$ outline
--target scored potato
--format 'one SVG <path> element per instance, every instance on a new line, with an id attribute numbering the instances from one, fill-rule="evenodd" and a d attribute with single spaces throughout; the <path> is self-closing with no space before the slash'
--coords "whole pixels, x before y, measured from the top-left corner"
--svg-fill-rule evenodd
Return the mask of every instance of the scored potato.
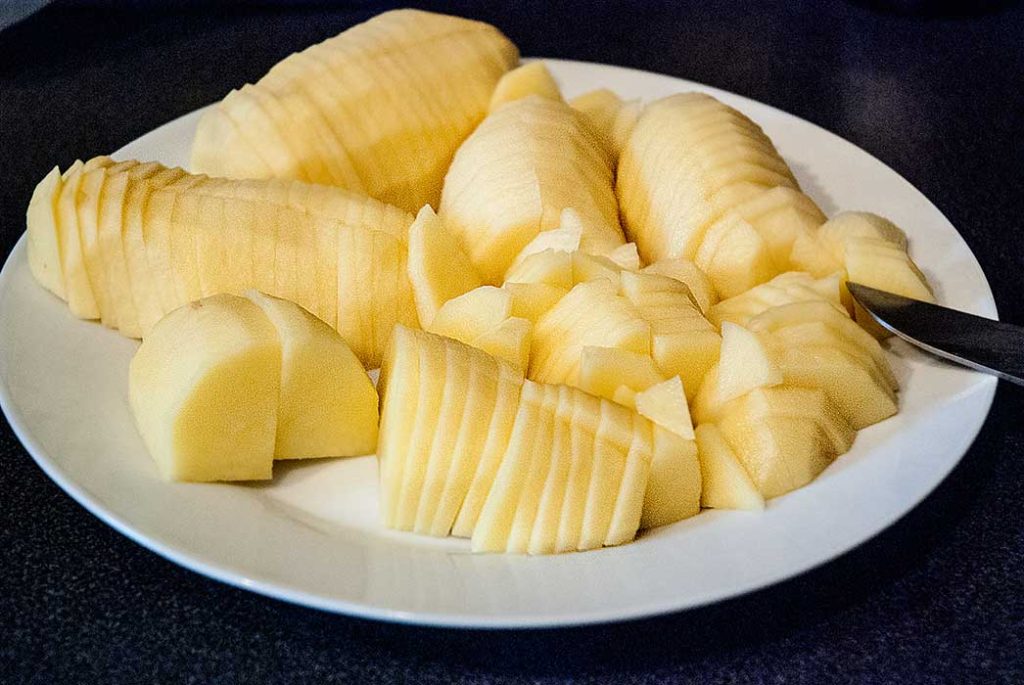
<path id="1" fill-rule="evenodd" d="M 192 171 L 233 178 L 284 178 L 339 186 L 362 192 L 411 212 L 438 200 L 445 173 L 453 152 L 485 115 L 492 92 L 501 75 L 518 63 L 518 50 L 495 28 L 481 22 L 409 9 L 386 12 L 281 61 L 255 84 L 234 90 L 201 117 L 192 146 Z"/>
<path id="2" fill-rule="evenodd" d="M 73 165 L 59 181 L 52 173 L 38 186 L 27 217 L 33 252 L 33 272 L 52 290 L 63 287 L 65 297 L 77 297 L 79 316 L 95 316 L 130 337 L 144 336 L 162 316 L 184 304 L 217 293 L 240 294 L 252 288 L 296 302 L 339 331 L 366 366 L 378 366 L 392 326 L 397 322 L 416 325 L 418 318 L 407 268 L 408 232 L 413 217 L 399 209 L 345 190 L 287 181 L 237 181 L 192 175 L 154 163 L 111 162 L 107 157 Z M 80 239 L 62 241 L 69 248 L 61 254 L 62 234 L 72 235 Z M 81 308 L 92 297 L 97 311 Z M 52 274 L 54 266 L 62 270 L 59 283 Z"/>
<path id="3" fill-rule="evenodd" d="M 378 456 L 381 467 L 382 516 L 385 526 L 438 536 L 471 534 L 509 436 L 522 382 L 521 372 L 487 354 L 458 341 L 396 325 L 380 378 L 381 420 Z"/>
<path id="4" fill-rule="evenodd" d="M 744 200 L 775 186 L 797 187 L 794 177 L 761 129 L 741 113 L 702 93 L 683 93 L 664 98 L 646 106 L 631 132 L 619 159 L 616 188 L 627 236 L 636 242 L 642 258 L 648 262 L 677 257 L 692 259 L 697 253 L 706 230 L 717 219 Z"/>
<path id="5" fill-rule="evenodd" d="M 491 113 L 458 150 L 446 175 L 439 213 L 448 227 L 462 239 L 467 251 L 486 282 L 499 285 L 519 252 L 541 232 L 560 226 L 564 209 L 572 207 L 578 215 L 583 231 L 579 247 L 587 252 L 605 253 L 624 243 L 613 190 L 613 174 L 610 155 L 581 115 L 562 102 L 531 95 L 508 103 Z"/>
<path id="6" fill-rule="evenodd" d="M 472 535 L 473 551 L 501 551 L 536 554 L 598 548 L 602 546 L 620 544 L 633 538 L 639 526 L 652 458 L 652 424 L 627 409 L 569 387 L 540 384 L 525 381 L 509 442 Z M 585 479 L 572 476 L 587 467 L 590 476 Z"/>

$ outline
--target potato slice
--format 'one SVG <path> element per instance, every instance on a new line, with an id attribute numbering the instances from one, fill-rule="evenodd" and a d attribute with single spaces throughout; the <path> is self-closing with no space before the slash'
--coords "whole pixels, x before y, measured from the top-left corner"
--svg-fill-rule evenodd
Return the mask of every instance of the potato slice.
<path id="1" fill-rule="evenodd" d="M 57 204 L 62 188 L 63 182 L 59 168 L 55 167 L 36 185 L 26 214 L 28 262 L 33 275 L 40 284 L 62 299 L 67 300 L 67 293 L 60 258 L 60 247 L 56 224 Z"/>
<path id="2" fill-rule="evenodd" d="M 636 394 L 634 402 L 637 412 L 657 425 L 676 434 L 685 439 L 694 440 L 693 425 L 683 383 L 678 375 L 666 380 L 653 385 Z"/>
<path id="3" fill-rule="evenodd" d="M 146 251 L 144 233 L 145 208 L 152 193 L 184 176 L 185 172 L 178 168 L 161 168 L 149 178 L 129 185 L 125 197 L 122 227 L 122 240 L 128 277 L 129 289 L 138 318 L 141 333 L 144 337 L 165 314 L 158 290 L 159 273 L 152 269 Z M 229 268 L 230 263 L 219 259 L 218 264 L 221 271 Z M 231 292 L 227 287 L 213 292 Z"/>
<path id="4" fill-rule="evenodd" d="M 125 199 L 131 185 L 149 178 L 161 168 L 159 164 L 149 163 L 123 162 L 105 168 L 98 223 L 98 243 L 101 265 L 110 297 L 109 304 L 114 313 L 117 327 L 123 335 L 130 337 L 141 337 L 142 332 L 132 294 L 122 234 L 125 218 Z M 197 289 L 191 298 L 178 301 L 183 302 L 199 299 L 201 294 Z"/>
<path id="5" fill-rule="evenodd" d="M 702 490 L 704 486 L 698 455 L 697 443 L 655 425 L 653 436 L 653 452 L 649 477 L 644 496 L 640 528 L 647 529 L 669 524 L 693 516 L 700 512 Z"/>
<path id="6" fill-rule="evenodd" d="M 538 96 L 558 101 L 562 100 L 560 89 L 544 63 L 540 61 L 535 61 L 518 67 L 504 74 L 498 82 L 492 94 L 489 106 L 489 111 L 493 111 L 505 104 L 532 95 Z"/>
<path id="7" fill-rule="evenodd" d="M 481 286 L 449 300 L 437 311 L 430 324 L 423 327 L 430 332 L 455 339 L 470 344 L 481 336 L 495 329 L 508 319 L 511 313 L 512 295 L 506 290 L 492 286 Z"/>
<path id="8" fill-rule="evenodd" d="M 722 435 L 716 425 L 708 423 L 697 426 L 696 436 L 702 481 L 701 505 L 708 508 L 760 510 L 764 508 L 764 499 L 744 467 Z"/>
<path id="9" fill-rule="evenodd" d="M 296 304 L 251 290 L 245 296 L 261 308 L 276 329 L 281 343 L 281 379 L 275 452 L 275 459 L 289 459 L 332 456 L 339 457 L 372 454 L 376 448 L 378 425 L 378 395 L 363 366 L 337 333 L 323 322 Z"/>
<path id="10" fill-rule="evenodd" d="M 635 413 L 612 402 L 602 401 L 597 431 L 594 441 L 593 468 L 589 485 L 580 538 L 577 547 L 579 551 L 598 548 L 605 544 L 615 520 L 616 506 L 622 481 L 630 458 L 634 435 L 633 421 Z M 650 464 L 650 453 L 646 455 L 648 469 Z M 644 458 L 634 453 L 634 458 Z M 642 487 L 647 487 L 645 478 Z"/>
<path id="11" fill-rule="evenodd" d="M 502 551 L 533 554 L 591 549 L 623 543 L 634 538 L 641 516 L 652 458 L 652 424 L 630 410 L 567 386 L 546 385 L 525 381 L 510 439 L 473 532 L 472 543 L 474 551 Z"/>
<path id="12" fill-rule="evenodd" d="M 200 181 L 200 177 L 187 175 L 177 181 L 152 193 L 145 204 L 142 222 L 142 231 L 146 257 L 149 269 L 152 275 L 162 311 L 169 312 L 181 305 L 175 285 L 171 253 L 171 244 L 173 209 L 178 194 L 194 186 Z"/>
<path id="13" fill-rule="evenodd" d="M 378 455 L 381 465 L 384 523 L 390 527 L 446 536 L 454 527 L 456 536 L 471 533 L 506 447 L 518 403 L 521 374 L 483 352 L 459 342 L 399 325 L 395 329 L 381 373 L 382 421 Z"/>
<path id="14" fill-rule="evenodd" d="M 83 174 L 99 165 L 106 165 L 112 162 L 104 158 L 97 158 L 89 162 L 89 168 L 85 167 L 78 161 L 69 169 L 57 201 L 56 227 L 60 249 L 60 258 L 68 305 L 75 316 L 86 319 L 99 318 L 99 312 L 85 266 L 78 225 L 77 208 L 79 200 Z"/>
<path id="15" fill-rule="evenodd" d="M 526 319 L 534 323 L 546 312 L 552 308 L 569 290 L 544 283 L 506 283 L 501 287 L 510 293 L 512 298 L 511 305 L 511 316 Z"/>
<path id="16" fill-rule="evenodd" d="M 538 503 L 526 549 L 530 555 L 555 553 L 562 509 L 567 499 L 567 490 L 569 486 L 569 478 L 573 463 L 573 432 L 575 427 L 572 423 L 575 393 L 567 386 L 557 387 L 558 398 L 553 415 L 554 426 L 548 475 L 540 491 Z"/>
<path id="17" fill-rule="evenodd" d="M 578 387 L 594 395 L 614 401 L 615 392 L 621 386 L 625 386 L 635 391 L 642 391 L 663 381 L 663 377 L 659 372 L 649 355 L 612 348 L 588 346 L 581 349 Z"/>
<path id="18" fill-rule="evenodd" d="M 78 240 L 82 254 L 82 262 L 86 272 L 100 320 L 107 326 L 116 326 L 117 319 L 107 281 L 100 248 L 99 224 L 101 207 L 100 203 L 106 178 L 106 168 L 114 163 L 107 158 L 103 158 L 90 172 L 83 173 L 80 166 L 73 165 L 65 174 L 65 184 L 77 175 L 80 185 L 75 208 L 75 219 L 77 224 Z"/>
<path id="19" fill-rule="evenodd" d="M 836 454 L 828 436 L 818 423 L 810 418 L 782 416 L 749 417 L 743 410 L 726 413 L 718 424 L 721 433 L 755 484 L 759 492 L 766 498 L 779 496 L 807 484 L 831 463 Z"/>
<path id="20" fill-rule="evenodd" d="M 429 205 L 421 209 L 409 230 L 409 256 L 407 267 L 420 322 L 423 327 L 429 326 L 440 308 L 448 301 L 482 285 L 482 280 L 456 237 L 448 231 Z"/>
<path id="21" fill-rule="evenodd" d="M 470 342 L 471 345 L 507 362 L 525 373 L 529 363 L 533 325 L 529 320 L 515 317 L 511 317 L 505 320 L 494 329 L 483 334 Z"/>
<path id="22" fill-rule="evenodd" d="M 782 373 L 772 359 L 772 355 L 758 336 L 745 328 L 736 324 L 725 322 L 722 327 L 722 339 L 717 387 L 716 401 L 721 404 L 745 394 L 755 388 L 777 385 L 783 381 Z"/>

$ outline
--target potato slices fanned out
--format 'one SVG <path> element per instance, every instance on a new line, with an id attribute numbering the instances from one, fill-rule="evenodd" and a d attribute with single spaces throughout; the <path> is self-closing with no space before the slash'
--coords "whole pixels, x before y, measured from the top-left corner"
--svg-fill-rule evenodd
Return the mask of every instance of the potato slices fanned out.
<path id="1" fill-rule="evenodd" d="M 380 378 L 381 422 L 378 455 L 380 462 L 383 521 L 390 527 L 438 536 L 471 534 L 509 438 L 523 377 L 518 370 L 458 341 L 396 325 Z"/>
<path id="2" fill-rule="evenodd" d="M 37 188 L 28 217 L 33 270 L 48 288 L 76 301 L 75 313 L 84 318 L 97 318 L 129 337 L 143 337 L 165 314 L 189 302 L 218 293 L 241 294 L 251 288 L 298 303 L 338 331 L 365 365 L 378 366 L 393 325 L 398 322 L 416 326 L 418 320 L 406 266 L 411 215 L 397 208 L 340 188 L 277 180 L 236 181 L 191 175 L 153 163 L 121 162 L 98 158 L 73 165 L 60 180 L 52 173 Z"/>
<path id="3" fill-rule="evenodd" d="M 485 281 L 498 286 L 520 251 L 540 233 L 561 226 L 563 209 L 574 208 L 583 229 L 579 247 L 587 252 L 606 253 L 624 243 L 613 188 L 612 162 L 605 147 L 582 116 L 563 102 L 531 96 L 505 104 L 488 116 L 459 149 L 446 176 L 439 212 L 449 229 L 458 235 Z"/>
<path id="4" fill-rule="evenodd" d="M 486 114 L 495 83 L 518 62 L 518 49 L 496 29 L 485 23 L 428 12 L 407 9 L 387 12 L 282 60 L 255 84 L 235 90 L 201 117 L 192 146 L 192 171 L 233 178 L 284 178 L 338 186 L 362 192 L 411 212 L 438 201 L 445 172 L 455 150 Z"/>
<path id="5" fill-rule="evenodd" d="M 634 537 L 639 525 L 652 458 L 653 432 L 651 423 L 627 409 L 566 386 L 546 385 L 525 381 L 508 445 L 472 535 L 473 550 L 536 554 L 591 549 L 628 542 Z"/>
<path id="6" fill-rule="evenodd" d="M 631 133 L 619 159 L 617 191 L 627 236 L 637 243 L 641 256 L 649 262 L 672 257 L 694 258 L 709 226 L 735 206 L 757 194 L 778 186 L 797 188 L 796 180 L 765 134 L 748 118 L 710 96 L 700 93 L 684 93 L 664 98 L 646 106 Z"/>

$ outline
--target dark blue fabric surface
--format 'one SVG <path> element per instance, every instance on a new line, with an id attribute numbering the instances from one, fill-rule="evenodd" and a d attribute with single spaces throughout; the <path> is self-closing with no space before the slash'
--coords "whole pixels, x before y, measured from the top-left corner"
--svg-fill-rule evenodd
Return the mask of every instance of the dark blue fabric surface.
<path id="1" fill-rule="evenodd" d="M 463 632 L 382 625 L 305 610 L 236 590 L 183 570 L 132 543 L 91 516 L 42 475 L 4 423 L 0 438 L 0 683 L 515 682 L 700 683 L 1021 683 L 1024 672 L 1024 391 L 1002 385 L 981 436 L 957 469 L 923 504 L 878 538 L 818 570 L 770 589 L 698 611 L 615 626 L 539 632 Z M 772 104 L 833 131 L 885 161 L 930 197 L 966 237 L 992 283 L 1002 318 L 1024 325 L 1024 9 L 1000 4 L 973 17 L 900 16 L 845 2 L 687 2 L 653 3 L 456 2 L 432 6 L 494 22 L 519 44 L 524 54 L 598 61 L 668 73 L 730 90 Z M 277 60 L 384 8 L 363 1 L 332 9 L 294 2 L 285 7 L 196 9 L 197 3 L 180 3 L 174 11 L 53 6 L 0 33 L 0 238 L 5 255 L 23 231 L 23 213 L 34 184 L 53 164 L 112 151 L 163 122 L 221 97 L 230 88 L 258 77 Z"/>

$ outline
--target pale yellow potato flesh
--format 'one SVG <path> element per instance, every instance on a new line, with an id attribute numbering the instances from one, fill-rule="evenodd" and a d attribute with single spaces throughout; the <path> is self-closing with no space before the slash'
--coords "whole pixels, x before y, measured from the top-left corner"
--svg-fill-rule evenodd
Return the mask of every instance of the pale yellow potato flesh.
<path id="1" fill-rule="evenodd" d="M 275 459 L 295 459 L 313 457 L 341 457 L 372 454 L 376 449 L 378 429 L 378 396 L 373 384 L 359 360 L 335 331 L 297 304 L 248 290 L 246 297 L 261 308 L 278 333 L 281 346 L 281 374 L 275 452 Z"/>
<path id="2" fill-rule="evenodd" d="M 645 529 L 663 526 L 695 515 L 700 512 L 703 483 L 696 442 L 656 426 L 653 433 L 653 452 L 649 480 L 645 489 L 640 528 Z"/>
<path id="3" fill-rule="evenodd" d="M 192 146 L 191 169 L 214 176 L 263 179 L 274 177 L 338 186 L 362 192 L 411 212 L 438 201 L 445 173 L 453 153 L 486 114 L 492 92 L 500 77 L 518 63 L 518 49 L 491 25 L 436 13 L 408 9 L 386 12 L 283 60 L 255 83 L 233 91 L 201 117 Z"/>
<path id="4" fill-rule="evenodd" d="M 382 512 L 385 526 L 435 535 L 470 535 L 507 443 L 518 403 L 521 372 L 477 349 L 454 340 L 397 325 L 393 333 L 379 383 L 381 398 L 381 427 L 377 454 L 381 468 Z"/>
<path id="5" fill-rule="evenodd" d="M 653 428 L 650 422 L 627 409 L 574 388 L 525 381 L 510 439 L 472 533 L 473 550 L 537 554 L 567 551 L 585 551 L 632 540 L 639 526 L 653 457 Z"/>
<path id="6" fill-rule="evenodd" d="M 418 319 L 407 267 L 410 214 L 347 190 L 288 181 L 211 179 L 153 163 L 117 162 L 99 157 L 73 166 L 64 176 L 48 175 L 40 185 L 28 215 L 33 270 L 48 289 L 59 291 L 77 316 L 96 319 L 130 337 L 142 337 L 165 314 L 189 302 L 217 293 L 240 294 L 251 288 L 298 303 L 339 331 L 367 367 L 378 367 L 392 326 L 397 322 L 416 326 Z"/>
<path id="7" fill-rule="evenodd" d="M 490 114 L 457 151 L 446 176 L 438 214 L 445 220 L 446 226 L 462 239 L 469 255 L 486 282 L 496 285 L 513 278 L 505 275 L 521 250 L 541 232 L 561 226 L 563 209 L 572 208 L 579 215 L 583 229 L 579 248 L 589 252 L 606 253 L 624 243 L 614 195 L 612 159 L 604 144 L 579 113 L 562 102 L 533 95 L 507 103 Z"/>
<path id="8" fill-rule="evenodd" d="M 535 61 L 518 67 L 504 74 L 496 85 L 489 104 L 489 111 L 493 111 L 504 104 L 533 95 L 559 101 L 563 100 L 560 89 L 544 63 L 540 61 Z"/>
<path id="9" fill-rule="evenodd" d="M 55 166 L 37 185 L 33 192 L 26 214 L 27 232 L 27 248 L 29 267 L 36 280 L 45 288 L 62 299 L 67 299 L 66 288 L 60 258 L 60 248 L 56 225 L 57 201 L 60 196 L 63 182 L 59 168 Z"/>
<path id="10" fill-rule="evenodd" d="M 722 342 L 717 380 L 717 403 L 724 403 L 747 393 L 756 388 L 777 385 L 782 382 L 782 374 L 762 340 L 754 333 L 739 325 L 727 322 L 722 325 Z"/>
<path id="11" fill-rule="evenodd" d="M 694 258 L 709 227 L 719 218 L 742 202 L 766 189 L 779 186 L 796 188 L 797 184 L 791 172 L 759 127 L 737 111 L 705 94 L 692 92 L 673 95 L 647 105 L 630 131 L 618 161 L 616 189 L 627 237 L 637 243 L 641 257 L 649 263 L 668 258 Z"/>
<path id="12" fill-rule="evenodd" d="M 764 499 L 744 467 L 730 447 L 715 424 L 700 424 L 695 431 L 702 481 L 701 506 L 707 508 L 728 509 L 761 510 L 765 504 Z"/>
<path id="13" fill-rule="evenodd" d="M 103 157 L 52 171 L 38 184 L 27 211 L 29 264 L 34 277 L 80 316 L 146 339 L 131 367 L 131 399 L 141 433 L 164 478 L 184 480 L 269 479 L 272 460 L 379 453 L 382 517 L 386 526 L 430 535 L 471 537 L 473 550 L 540 555 L 626 543 L 641 529 L 673 523 L 706 508 L 755 508 L 810 481 L 853 443 L 857 431 L 898 410 L 897 381 L 875 337 L 885 336 L 850 299 L 847 280 L 926 300 L 935 299 L 899 228 L 879 215 L 848 211 L 826 220 L 756 123 L 707 95 L 683 93 L 647 105 L 598 90 L 566 103 L 543 62 L 518 67 L 515 46 L 486 24 L 403 9 L 383 16 L 285 60 L 256 85 L 245 85 L 204 116 L 194 144 L 193 161 L 221 178 Z M 432 59 L 459 69 L 459 84 L 424 67 Z M 242 294 L 263 313 L 263 325 L 226 294 Z M 363 368 L 383 364 L 379 397 Z"/>
<path id="14" fill-rule="evenodd" d="M 220 294 L 185 306 L 164 317 L 153 329 L 132 360 L 129 373 L 129 397 L 139 431 L 163 478 L 170 480 L 197 481 L 270 479 L 274 456 L 281 367 L 281 347 L 278 334 L 261 309 L 245 298 Z"/>
<path id="15" fill-rule="evenodd" d="M 420 323 L 424 327 L 429 326 L 440 308 L 448 301 L 482 285 L 482 280 L 463 249 L 460 241 L 446 229 L 443 223 L 429 206 L 423 206 L 409 230 L 409 253 L 407 268 Z"/>

